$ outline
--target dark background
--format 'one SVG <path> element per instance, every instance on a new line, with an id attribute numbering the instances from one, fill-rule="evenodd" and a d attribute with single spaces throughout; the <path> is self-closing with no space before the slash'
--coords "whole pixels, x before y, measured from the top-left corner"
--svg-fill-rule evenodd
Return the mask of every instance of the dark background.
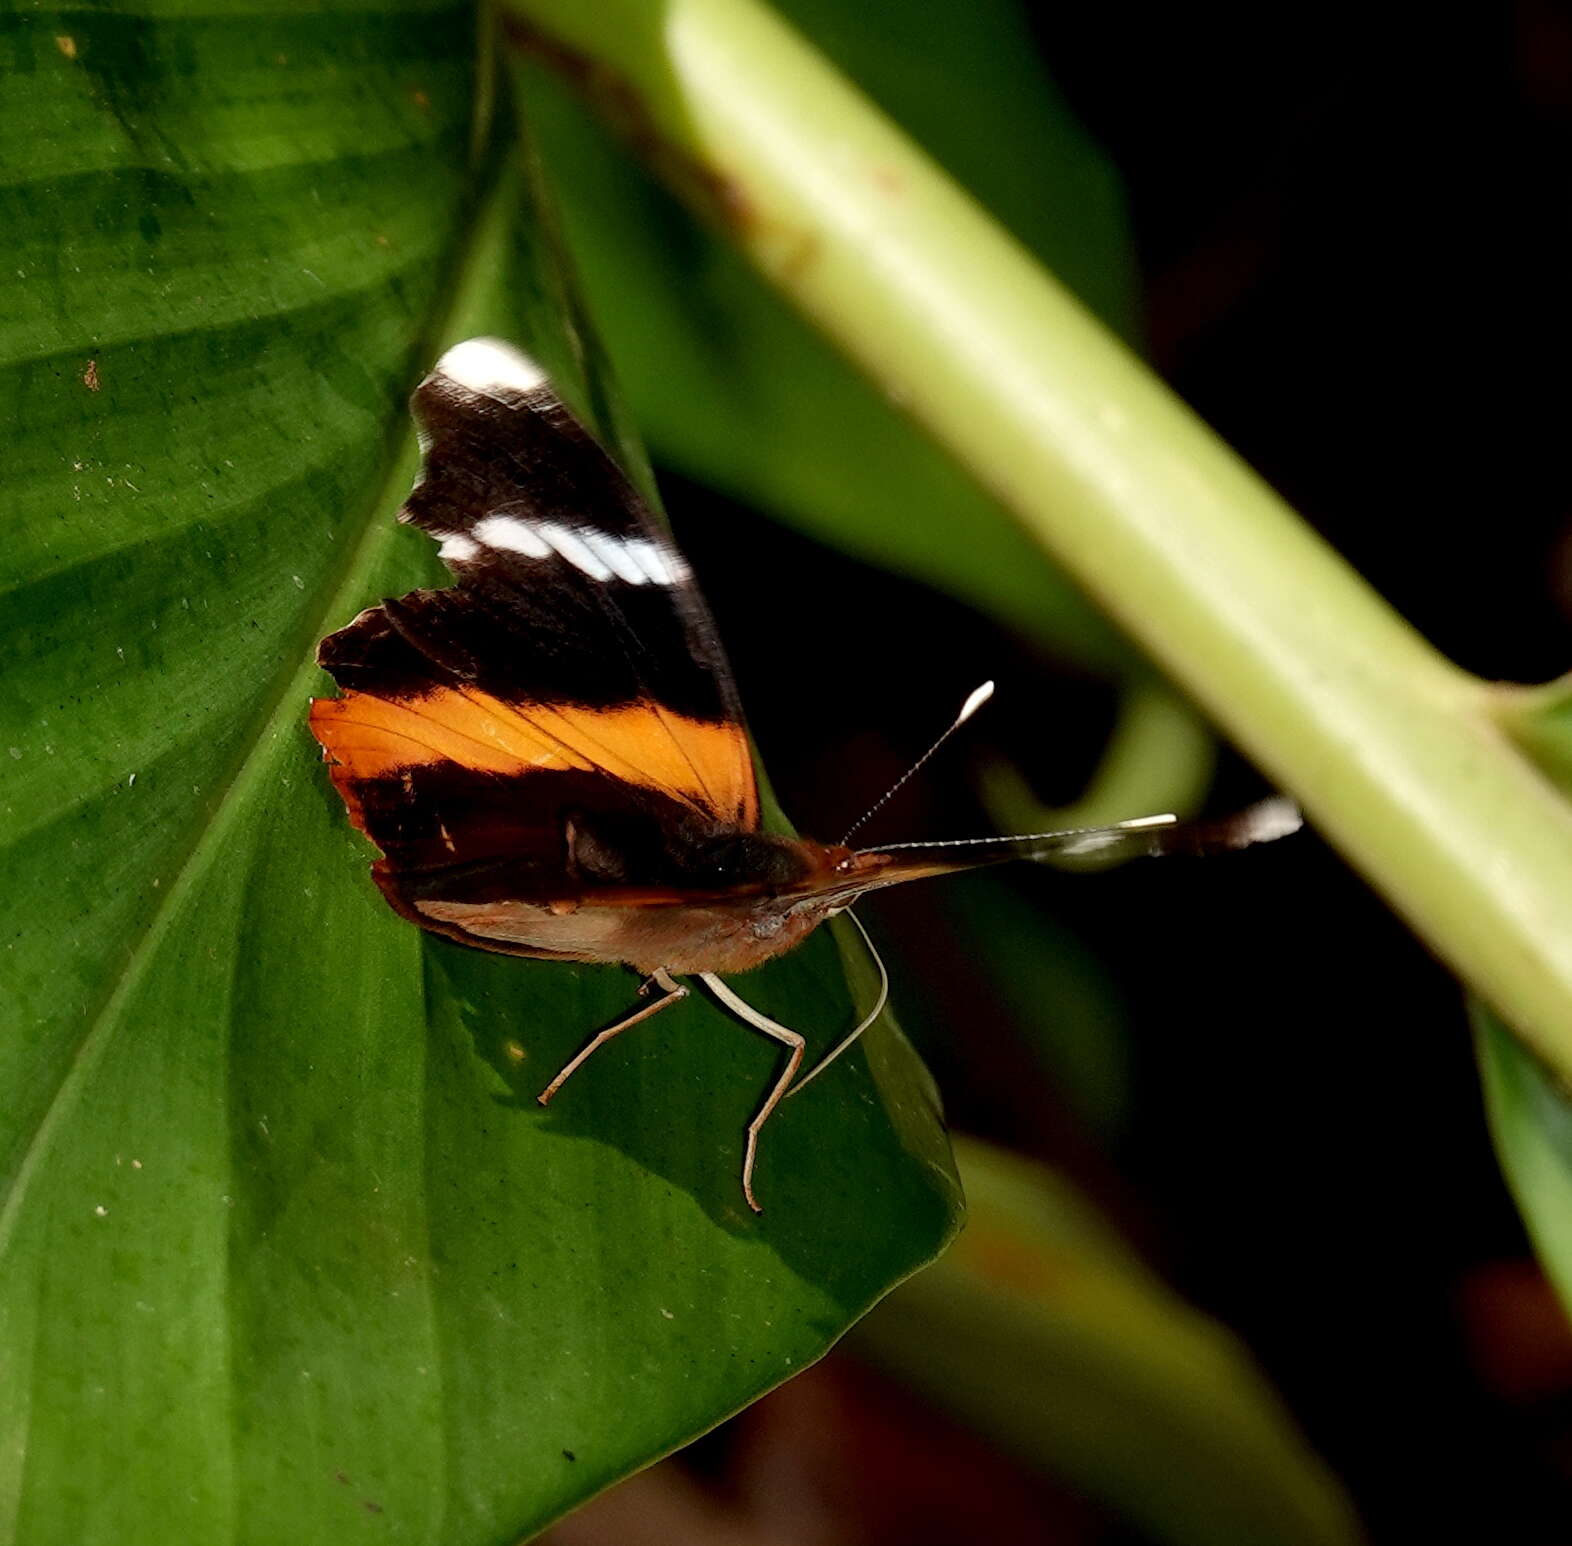
<path id="1" fill-rule="evenodd" d="M 899 1008 L 939 1076 L 953 1123 L 1062 1166 L 1106 1206 L 1183 1293 L 1242 1334 L 1381 1541 L 1572 1542 L 1572 1339 L 1535 1267 L 1489 1148 L 1459 988 L 1325 844 L 1308 834 L 1258 857 L 1142 865 L 1091 877 L 1027 871 L 1009 883 L 1115 972 L 1127 1008 L 1136 1106 L 1117 1143 L 1096 1142 L 1018 1043 L 965 952 L 941 949 L 943 907 L 966 904 L 964 880 L 942 902 L 916 888 L 863 908 L 889 952 Z M 1532 3 L 1450 8 L 1041 7 L 1036 32 L 1054 75 L 1123 175 L 1139 249 L 1149 356 L 1175 387 L 1425 634 L 1462 666 L 1487 677 L 1539 682 L 1568 668 L 1568 409 L 1572 20 L 1562 7 Z M 803 830 L 833 839 L 925 745 L 976 681 L 999 677 L 1001 697 L 880 816 L 872 838 L 959 836 L 988 830 L 970 783 L 976 757 L 1007 752 L 1051 802 L 1075 796 L 1112 719 L 1113 698 L 945 600 L 767 527 L 739 564 L 727 512 L 699 488 L 662 479 L 719 620 L 783 805 Z M 789 1446 L 828 1424 L 869 1465 L 905 1444 L 946 1456 L 958 1502 L 930 1501 L 919 1524 L 871 1506 L 850 1540 L 973 1540 L 986 1494 L 993 1540 L 1126 1540 L 1115 1526 L 996 1467 L 939 1419 L 915 1415 L 860 1373 L 831 1371 L 767 1402 L 689 1458 L 723 1493 L 764 1442 Z M 1252 770 L 1226 757 L 1213 804 L 1224 809 L 1261 791 Z"/>

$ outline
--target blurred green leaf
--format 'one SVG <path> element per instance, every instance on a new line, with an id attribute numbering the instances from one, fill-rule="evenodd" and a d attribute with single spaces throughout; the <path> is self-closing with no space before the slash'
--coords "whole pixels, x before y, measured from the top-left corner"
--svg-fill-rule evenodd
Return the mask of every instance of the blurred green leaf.
<path id="1" fill-rule="evenodd" d="M 1501 1168 L 1544 1268 L 1568 1312 L 1572 1314 L 1572 1098 L 1529 1047 L 1488 1007 L 1476 999 L 1469 1002 L 1491 1136 Z M 1572 678 L 1565 677 L 1536 688 L 1497 687 L 1493 702 L 1503 724 L 1540 768 L 1564 791 L 1572 792 Z"/>
<path id="2" fill-rule="evenodd" d="M 1304 1441 L 1243 1348 L 1224 1329 L 1176 1299 L 1079 1193 L 1052 1172 L 969 1139 L 956 1145 L 969 1200 L 969 1228 L 941 1261 L 902 1287 L 857 1329 L 854 1346 L 1002 1448 L 1101 1500 L 1157 1540 L 1183 1546 L 1351 1546 L 1363 1537 L 1347 1498 Z"/>
<path id="3" fill-rule="evenodd" d="M 574 63 L 548 47 L 549 69 L 534 63 L 520 78 L 562 202 L 566 235 L 616 366 L 658 459 L 846 552 L 959 597 L 1056 653 L 1103 674 L 1123 675 L 1138 657 L 974 481 L 816 334 L 734 249 L 698 224 L 562 83 Z M 781 8 L 1103 317 L 1127 336 L 1132 330 L 1133 271 L 1121 197 L 1114 174 L 1044 73 L 1019 5 L 993 0 L 958 13 L 938 0 L 849 6 L 838 0 L 795 0 Z M 575 75 L 615 118 L 625 105 L 614 84 L 594 71 Z M 682 175 L 636 120 L 627 125 L 638 151 L 680 179 Z"/>
<path id="4" fill-rule="evenodd" d="M 315 639 L 379 597 L 443 577 L 426 541 L 392 521 L 416 465 L 404 396 L 441 344 L 481 328 L 519 336 L 603 424 L 606 393 L 549 240 L 486 135 L 468 6 L 218 13 L 166 1 L 153 10 L 15 14 L 0 23 L 8 88 L 0 113 L 0 390 L 9 424 L 0 756 L 6 871 L 0 1105 L 0 1539 L 35 1545 L 511 1540 L 701 1430 L 819 1354 L 872 1301 L 936 1250 L 955 1223 L 957 1195 L 928 1079 L 890 1025 L 767 1130 L 758 1181 L 768 1212 L 755 1221 L 737 1193 L 742 1128 L 776 1062 L 774 1049 L 696 999 L 601 1057 L 543 1114 L 532 1095 L 588 1031 L 629 1007 L 635 982 L 623 972 L 483 957 L 422 937 L 384 908 L 303 724 Z M 748 984 L 750 996 L 826 1045 L 853 1013 L 835 940 L 827 937 Z"/>
<path id="5" fill-rule="evenodd" d="M 1572 674 L 1539 686 L 1525 688 L 1495 683 L 1491 703 L 1501 723 L 1537 764 L 1565 793 L 1572 794 Z"/>
<path id="6" fill-rule="evenodd" d="M 1012 877 L 983 871 L 946 886 L 937 904 L 953 933 L 958 950 L 981 968 L 998 1008 L 1078 1120 L 1106 1143 L 1125 1130 L 1134 1100 L 1126 1005 L 1113 972 L 1090 952 L 1085 942 L 1029 898 Z"/>
<path id="7" fill-rule="evenodd" d="M 1471 1012 L 1491 1134 L 1504 1174 L 1546 1272 L 1567 1309 L 1572 1314 L 1572 1101 L 1528 1048 L 1484 1005 L 1474 1000 Z"/>

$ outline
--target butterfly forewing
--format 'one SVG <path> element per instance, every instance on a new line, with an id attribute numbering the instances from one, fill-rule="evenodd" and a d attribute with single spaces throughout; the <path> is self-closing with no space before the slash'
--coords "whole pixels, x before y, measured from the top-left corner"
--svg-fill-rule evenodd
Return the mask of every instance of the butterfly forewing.
<path id="1" fill-rule="evenodd" d="M 354 820 L 385 853 L 376 875 L 394 905 L 431 928 L 419 899 L 564 902 L 585 889 L 565 837 L 572 812 L 586 831 L 605 822 L 632 834 L 752 832 L 758 825 L 758 793 L 733 681 L 706 609 L 684 560 L 610 457 L 576 420 L 539 369 L 504 343 L 475 339 L 448 352 L 412 398 L 425 456 L 421 477 L 400 516 L 434 538 L 457 583 L 385 601 L 321 643 L 319 659 L 345 693 L 313 704 L 312 723 Z"/>

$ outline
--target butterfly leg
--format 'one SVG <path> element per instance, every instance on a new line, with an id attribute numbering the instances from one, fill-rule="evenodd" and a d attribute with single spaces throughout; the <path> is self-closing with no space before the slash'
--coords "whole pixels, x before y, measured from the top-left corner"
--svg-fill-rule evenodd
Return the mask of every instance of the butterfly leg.
<path id="1" fill-rule="evenodd" d="M 652 984 L 662 990 L 664 996 L 636 1011 L 610 1027 L 599 1032 L 560 1070 L 550 1083 L 536 1098 L 544 1107 L 571 1075 L 598 1049 L 621 1033 L 687 996 L 690 989 L 675 981 L 665 969 L 658 969 L 640 989 L 641 994 L 646 993 Z"/>
<path id="2" fill-rule="evenodd" d="M 753 1194 L 752 1179 L 760 1131 L 793 1082 L 803 1059 L 805 1043 L 801 1035 L 764 1015 L 741 999 L 713 974 L 703 973 L 700 978 L 722 1003 L 750 1025 L 789 1048 L 786 1064 L 749 1126 L 742 1175 L 742 1188 L 749 1207 L 756 1213 L 762 1211 Z"/>

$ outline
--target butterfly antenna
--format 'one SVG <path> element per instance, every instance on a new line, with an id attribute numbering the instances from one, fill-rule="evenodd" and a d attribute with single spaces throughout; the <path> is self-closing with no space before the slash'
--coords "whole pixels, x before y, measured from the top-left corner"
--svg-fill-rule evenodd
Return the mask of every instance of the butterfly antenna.
<path id="1" fill-rule="evenodd" d="M 866 930 L 854 913 L 847 909 L 845 915 L 855 926 L 872 956 L 880 978 L 880 988 L 874 1008 L 805 1075 L 787 1092 L 788 1096 L 795 1095 L 833 1063 L 858 1040 L 865 1030 L 882 1014 L 889 998 L 889 978 L 884 963 Z"/>
<path id="2" fill-rule="evenodd" d="M 966 700 L 956 718 L 928 749 L 908 769 L 847 831 L 840 840 L 842 845 L 895 795 L 935 754 L 955 732 L 959 729 L 993 696 L 995 683 L 987 681 L 974 690 Z M 805 1078 L 796 1088 L 800 1088 L 807 1082 Z"/>

